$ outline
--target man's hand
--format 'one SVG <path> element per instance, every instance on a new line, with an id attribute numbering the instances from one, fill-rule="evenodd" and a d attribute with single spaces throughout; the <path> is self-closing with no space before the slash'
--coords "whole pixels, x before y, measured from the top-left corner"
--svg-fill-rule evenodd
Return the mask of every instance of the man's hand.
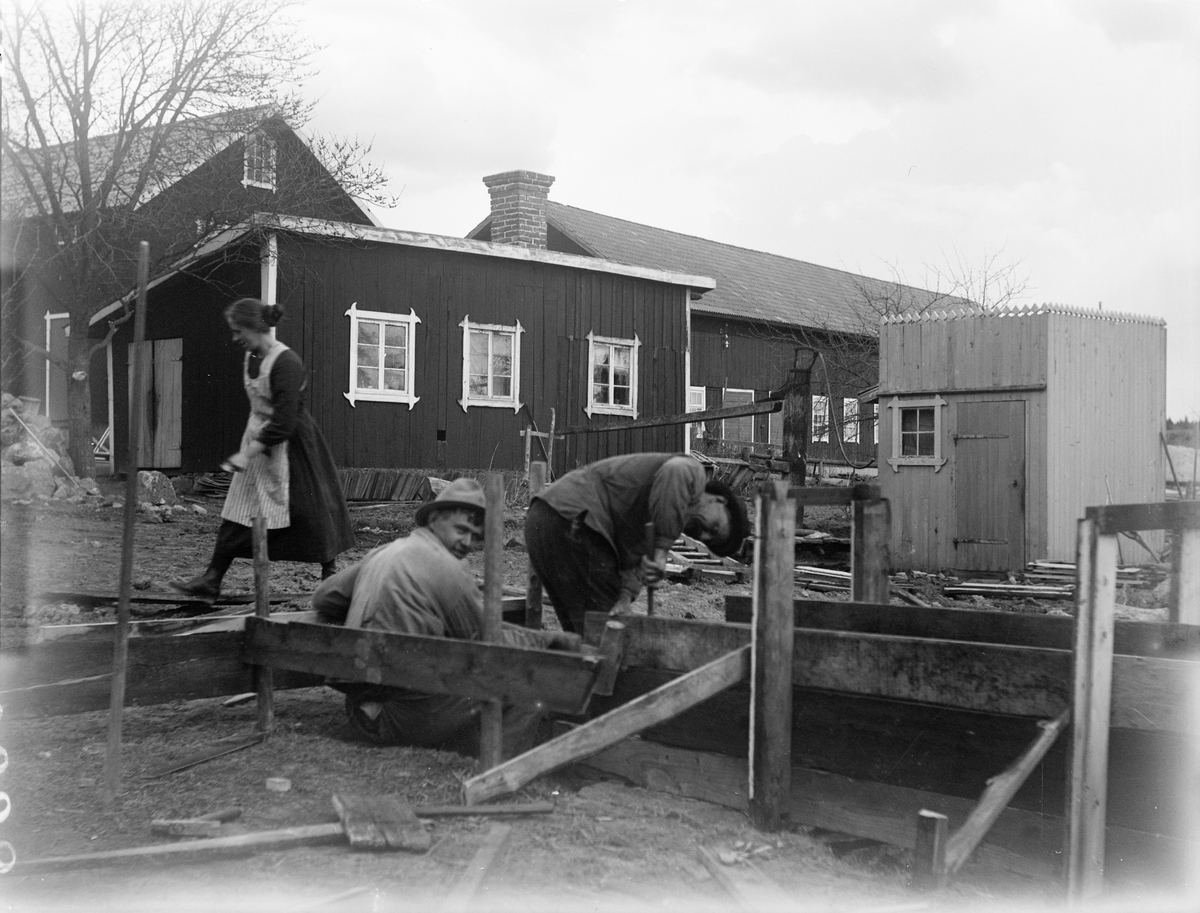
<path id="1" fill-rule="evenodd" d="M 227 472 L 240 472 L 245 470 L 248 464 L 248 460 L 245 454 L 241 451 L 231 455 L 221 464 L 221 468 Z"/>
<path id="2" fill-rule="evenodd" d="M 666 576 L 667 550 L 659 549 L 652 555 L 644 555 L 641 560 L 640 570 L 642 579 L 645 585 L 649 587 L 655 586 Z"/>
<path id="3" fill-rule="evenodd" d="M 618 600 L 612 607 L 609 612 L 610 616 L 625 614 L 630 614 L 632 611 L 632 600 L 630 596 L 627 592 L 622 592 Z"/>
<path id="4" fill-rule="evenodd" d="M 580 653 L 583 642 L 581 636 L 572 632 L 546 632 L 546 649 L 567 652 Z"/>

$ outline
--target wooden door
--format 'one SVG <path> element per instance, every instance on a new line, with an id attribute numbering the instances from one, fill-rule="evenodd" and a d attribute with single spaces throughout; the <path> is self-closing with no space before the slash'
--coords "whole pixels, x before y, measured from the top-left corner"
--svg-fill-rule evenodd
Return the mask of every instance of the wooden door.
<path id="1" fill-rule="evenodd" d="M 138 459 L 138 468 L 151 469 L 181 468 L 182 358 L 182 338 L 148 340 L 142 344 L 144 361 L 142 390 L 134 391 L 135 344 L 130 344 L 128 350 L 128 372 L 131 410 L 134 404 L 141 404 L 142 430 Z"/>
<path id="2" fill-rule="evenodd" d="M 955 567 L 966 570 L 1021 571 L 1025 563 L 1025 405 L 1023 401 L 960 403 L 957 408 L 957 428 L 953 440 L 955 446 L 954 485 L 956 508 Z"/>

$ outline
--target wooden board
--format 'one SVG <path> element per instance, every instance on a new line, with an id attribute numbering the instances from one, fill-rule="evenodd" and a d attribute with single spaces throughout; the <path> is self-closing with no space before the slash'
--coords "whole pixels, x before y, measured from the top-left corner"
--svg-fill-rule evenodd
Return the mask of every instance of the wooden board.
<path id="1" fill-rule="evenodd" d="M 129 640 L 125 698 L 126 706 L 142 705 L 225 696 L 255 690 L 250 669 L 241 659 L 243 635 L 237 631 L 181 637 L 140 637 Z M 104 640 L 37 644 L 18 651 L 0 651 L 0 702 L 7 715 L 51 715 L 105 709 L 109 707 L 113 653 L 111 639 Z M 313 687 L 323 684 L 323 677 L 287 672 L 276 677 L 275 688 Z"/>
<path id="2" fill-rule="evenodd" d="M 585 710 L 601 662 L 596 657 L 557 651 L 539 650 L 443 638 L 350 629 L 335 626 L 299 623 L 291 624 L 250 617 L 246 626 L 244 661 L 344 680 L 375 683 L 439 694 L 454 694 L 483 700 L 494 699 L 525 705 L 539 704 L 549 710 L 576 715 Z"/>
<path id="3" fill-rule="evenodd" d="M 1066 615 L 1039 615 L 1003 612 L 796 599 L 794 603 L 797 627 L 976 642 L 1031 646 L 1068 650 L 1073 648 L 1074 618 Z M 1200 659 L 1200 625 L 1166 623 L 1117 621 L 1113 652 L 1120 654 L 1186 659 Z M 725 620 L 734 623 L 749 623 L 751 614 L 750 596 L 728 595 L 725 601 Z"/>
<path id="4" fill-rule="evenodd" d="M 411 806 L 391 795 L 358 796 L 342 793 L 332 795 L 331 800 L 352 847 L 381 850 L 428 851 L 431 845 L 431 835 L 424 829 Z"/>
<path id="5" fill-rule="evenodd" d="M 796 628 L 792 683 L 800 687 L 926 703 L 968 710 L 1047 718 L 1057 717 L 1070 703 L 1072 654 L 1065 650 Z M 1187 708 L 1185 696 L 1193 693 L 1200 679 L 1200 662 L 1119 655 L 1114 658 L 1111 726 L 1135 729 L 1200 732 L 1200 721 Z M 744 626 L 629 615 L 620 618 L 628 626 L 624 666 L 683 672 L 749 642 L 749 629 Z"/>

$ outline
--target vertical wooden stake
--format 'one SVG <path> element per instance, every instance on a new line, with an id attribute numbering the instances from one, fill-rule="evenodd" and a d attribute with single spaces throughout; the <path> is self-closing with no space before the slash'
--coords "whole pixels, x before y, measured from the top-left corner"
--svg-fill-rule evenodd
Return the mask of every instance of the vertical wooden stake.
<path id="1" fill-rule="evenodd" d="M 1174 623 L 1200 625 L 1200 529 L 1177 529 L 1171 555 L 1171 570 L 1168 609 L 1168 620 Z"/>
<path id="2" fill-rule="evenodd" d="M 527 576 L 526 595 L 525 627 L 536 630 L 542 629 L 543 625 L 542 587 L 539 578 L 530 565 Z M 534 497 L 540 493 L 545 486 L 547 463 L 538 461 L 529 465 L 529 476 L 528 481 L 530 506 Z M 527 455 L 529 438 L 527 436 Z"/>
<path id="3" fill-rule="evenodd" d="M 890 506 L 888 501 L 878 497 L 878 488 L 870 486 L 872 497 L 865 499 L 856 498 L 851 502 L 852 510 L 851 601 L 885 605 L 889 602 L 890 541 Z"/>
<path id="4" fill-rule="evenodd" d="M 551 408 L 551 417 L 548 436 L 547 437 L 547 448 L 546 452 L 547 456 L 548 473 L 553 473 L 553 460 L 556 420 L 556 412 L 554 408 Z"/>
<path id="5" fill-rule="evenodd" d="M 484 592 L 483 598 L 484 608 L 482 638 L 483 642 L 498 642 L 501 638 L 504 531 L 504 478 L 502 473 L 489 472 L 485 478 Z M 488 770 L 498 765 L 503 759 L 502 728 L 502 704 L 499 700 L 484 701 L 481 713 L 480 765 L 483 770 Z"/>
<path id="6" fill-rule="evenodd" d="M 265 619 L 269 617 L 269 580 L 270 566 L 266 522 L 262 514 L 260 498 L 259 516 L 252 517 L 252 546 L 255 592 L 255 613 L 257 617 Z M 257 727 L 260 732 L 269 733 L 273 726 L 273 671 L 270 666 L 265 665 L 256 667 L 257 711 Z"/>
<path id="7" fill-rule="evenodd" d="M 811 404 L 811 369 L 792 367 L 784 387 L 784 397 L 782 411 L 782 458 L 789 463 L 789 482 L 795 486 L 805 486 L 807 473 L 807 449 L 810 438 Z M 803 507 L 797 507 L 796 520 L 798 526 L 803 526 Z"/>
<path id="8" fill-rule="evenodd" d="M 650 521 L 645 524 L 644 533 L 646 553 L 649 558 L 653 559 L 655 550 L 655 526 L 653 521 Z M 654 596 L 656 585 L 647 582 L 646 586 L 647 598 L 647 615 L 651 617 L 655 616 L 655 603 Z"/>
<path id="9" fill-rule="evenodd" d="M 944 883 L 946 870 L 946 845 L 948 833 L 948 819 L 946 815 L 923 809 L 918 812 L 915 844 L 913 854 L 912 883 L 913 888 L 928 890 L 938 888 Z"/>
<path id="10" fill-rule="evenodd" d="M 121 771 L 123 708 L 125 695 L 133 556 L 143 404 L 140 400 L 145 367 L 144 346 L 149 258 L 149 244 L 143 240 L 139 246 L 133 346 L 134 374 L 129 406 L 129 434 L 126 465 L 126 486 L 123 522 L 122 557 L 119 580 L 119 597 L 114 647 L 108 735 L 105 760 L 105 805 L 111 807 L 120 791 Z"/>
<path id="11" fill-rule="evenodd" d="M 788 483 L 774 482 L 763 485 L 759 498 L 759 547 L 756 551 L 751 707 L 753 731 L 749 812 L 752 823 L 761 830 L 776 831 L 782 828 L 790 797 L 790 776 L 791 770 L 794 549 L 796 505 L 788 496 Z"/>
<path id="12" fill-rule="evenodd" d="M 1113 643 L 1117 556 L 1117 535 L 1100 533 L 1097 520 L 1085 518 L 1079 521 L 1077 543 L 1076 626 L 1072 720 L 1071 770 L 1067 823 L 1067 894 L 1074 903 L 1096 896 L 1102 890 L 1105 847 L 1109 729 L 1111 710 Z"/>

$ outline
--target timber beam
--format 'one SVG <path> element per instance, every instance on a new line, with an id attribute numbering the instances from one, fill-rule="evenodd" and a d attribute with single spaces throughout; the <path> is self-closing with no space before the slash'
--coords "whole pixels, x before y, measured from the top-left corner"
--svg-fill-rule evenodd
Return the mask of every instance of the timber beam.
<path id="1" fill-rule="evenodd" d="M 602 662 L 595 656 L 436 637 L 345 628 L 341 626 L 278 622 L 250 617 L 246 622 L 244 662 L 318 675 L 332 679 L 409 688 L 427 693 L 459 695 L 482 700 L 500 700 L 517 704 L 536 705 L 560 713 L 579 714 L 585 710 Z"/>

